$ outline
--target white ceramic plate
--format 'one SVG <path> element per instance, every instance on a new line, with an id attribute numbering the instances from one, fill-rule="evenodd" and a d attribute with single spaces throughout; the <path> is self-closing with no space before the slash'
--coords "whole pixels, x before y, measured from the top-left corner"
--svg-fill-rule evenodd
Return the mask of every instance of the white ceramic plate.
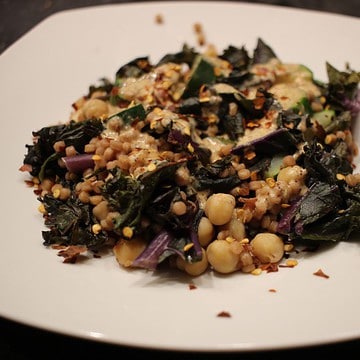
<path id="1" fill-rule="evenodd" d="M 75 265 L 63 264 L 62 259 L 42 245 L 41 231 L 43 226 L 35 195 L 24 185 L 23 176 L 18 170 L 25 154 L 25 144 L 31 143 L 31 132 L 44 126 L 67 120 L 74 100 L 86 93 L 89 85 L 94 84 L 103 76 L 112 78 L 119 66 L 139 56 L 149 55 L 155 61 L 166 53 L 179 51 L 185 42 L 192 46 L 197 46 L 192 24 L 201 22 L 207 39 L 221 51 L 230 44 L 247 47 L 252 52 L 258 37 L 266 41 L 283 61 L 304 63 L 312 68 L 317 78 L 326 80 L 325 60 L 342 69 L 347 61 L 356 69 L 360 69 L 359 46 L 360 20 L 356 18 L 266 6 L 226 2 L 156 2 L 150 3 L 97 7 L 59 13 L 41 23 L 2 54 L 0 58 L 1 167 L 2 171 L 0 273 L 0 315 L 25 324 L 77 337 L 118 344 L 158 349 L 205 351 L 248 351 L 292 348 L 354 339 L 360 337 L 360 283 L 357 278 L 360 272 L 360 242 L 341 243 L 314 254 L 300 255 L 298 267 L 258 276 L 239 274 L 223 277 L 210 274 L 192 280 L 198 289 L 189 291 L 190 278 L 121 270 L 112 255 L 98 259 L 92 259 Z M 312 274 L 320 268 L 331 277 L 325 279 Z M 154 21 L 157 14 L 162 14 L 164 21 L 161 26 Z M 231 318 L 217 317 L 220 311 L 230 312 Z"/>

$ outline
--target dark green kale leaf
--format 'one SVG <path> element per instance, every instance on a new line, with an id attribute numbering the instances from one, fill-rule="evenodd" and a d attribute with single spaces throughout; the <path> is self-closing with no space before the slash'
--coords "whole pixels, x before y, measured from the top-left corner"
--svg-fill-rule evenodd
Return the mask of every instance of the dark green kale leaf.
<path id="1" fill-rule="evenodd" d="M 278 231 L 283 234 L 289 235 L 289 239 L 300 237 L 304 239 L 303 235 L 305 234 L 308 227 L 315 226 L 320 223 L 323 226 L 336 215 L 341 208 L 343 203 L 339 187 L 335 184 L 330 184 L 318 181 L 309 188 L 306 194 L 293 203 L 284 213 L 278 225 Z"/>
<path id="2" fill-rule="evenodd" d="M 308 192 L 304 196 L 299 204 L 298 211 L 294 218 L 296 233 L 301 233 L 306 225 L 311 224 L 322 218 L 330 213 L 336 213 L 340 210 L 342 203 L 342 199 L 339 187 L 335 184 L 329 184 L 325 182 L 316 182 L 310 187 Z"/>
<path id="3" fill-rule="evenodd" d="M 201 146 L 196 142 L 192 139 L 190 135 L 182 133 L 181 131 L 173 128 L 170 128 L 168 134 L 167 141 L 173 145 L 178 149 L 185 152 L 185 153 L 189 153 L 189 156 L 198 158 L 201 163 L 206 164 L 209 162 L 210 157 L 211 153 L 209 149 Z"/>
<path id="4" fill-rule="evenodd" d="M 108 241 L 108 235 L 102 231 L 96 235 L 92 230 L 92 227 L 96 222 L 92 214 L 92 205 L 82 203 L 78 198 L 72 197 L 65 201 L 55 198 L 51 195 L 46 194 L 40 201 L 44 204 L 46 212 L 44 224 L 51 230 L 41 232 L 44 240 L 44 245 L 58 244 L 69 245 L 83 245 L 92 250 L 96 250 L 102 247 Z"/>
<path id="5" fill-rule="evenodd" d="M 255 139 L 247 143 L 241 144 L 236 146 L 232 149 L 232 153 L 239 155 L 243 154 L 243 152 L 252 147 L 257 154 L 272 155 L 282 153 L 292 153 L 296 150 L 297 142 L 296 138 L 292 134 L 288 129 L 284 128 L 279 128 L 261 137 Z"/>
<path id="6" fill-rule="evenodd" d="M 144 251 L 133 261 L 132 266 L 135 267 L 144 268 L 150 270 L 156 270 L 159 264 L 160 264 L 173 255 L 179 256 L 188 262 L 196 262 L 202 260 L 202 249 L 198 239 L 197 230 L 199 219 L 204 215 L 201 209 L 195 215 L 192 222 L 189 225 L 188 231 L 180 231 L 177 227 L 170 229 L 163 228 L 161 231 L 154 236 Z M 192 243 L 192 246 L 187 247 L 185 246 Z"/>
<path id="7" fill-rule="evenodd" d="M 300 236 L 304 239 L 311 240 L 344 241 L 348 241 L 353 233 L 359 232 L 360 228 L 360 204 L 359 199 L 349 199 L 347 201 L 347 208 L 340 212 L 334 213 L 332 217 L 317 222 L 304 227 Z M 358 193 L 360 189 L 357 189 Z"/>
<path id="8" fill-rule="evenodd" d="M 346 71 L 340 71 L 333 66 L 327 62 L 326 67 L 329 81 L 327 85 L 327 91 L 325 94 L 329 104 L 336 110 L 340 111 L 344 111 L 349 110 L 354 117 L 359 113 L 360 109 L 360 93 L 358 89 L 358 86 L 360 82 L 360 73 L 349 69 Z"/>
<path id="9" fill-rule="evenodd" d="M 99 91 L 104 92 L 108 95 L 106 95 L 101 99 L 107 100 L 110 93 L 113 88 L 114 85 L 109 79 L 105 78 L 101 78 L 100 80 L 100 84 L 98 85 L 92 85 L 89 87 L 89 91 L 87 95 L 87 98 L 91 98 L 92 94 Z"/>
<path id="10" fill-rule="evenodd" d="M 110 207 L 114 210 L 121 214 L 115 219 L 115 231 L 121 233 L 124 227 L 131 227 L 135 233 L 141 232 L 140 224 L 143 214 L 147 212 L 147 207 L 151 204 L 151 200 L 156 192 L 158 193 L 164 184 L 166 184 L 173 179 L 176 170 L 180 165 L 181 163 L 168 163 L 158 164 L 156 170 L 146 172 L 137 178 L 132 177 L 124 174 L 118 167 L 111 170 L 113 178 L 106 182 L 102 190 L 103 196 L 108 200 Z M 164 185 L 165 189 L 168 187 Z"/>
<path id="11" fill-rule="evenodd" d="M 115 168 L 110 171 L 113 176 L 113 178 L 105 183 L 103 190 L 102 188 L 103 195 L 108 201 L 111 208 L 112 208 L 116 211 L 119 211 L 121 215 L 116 219 L 115 228 L 121 230 L 123 227 L 128 226 L 132 228 L 137 226 L 140 221 L 143 209 L 146 203 L 147 197 L 149 194 L 144 193 L 144 189 L 142 185 L 138 180 L 126 175 L 118 168 Z"/>
<path id="12" fill-rule="evenodd" d="M 245 80 L 249 80 L 252 76 L 248 69 L 251 62 L 251 59 L 247 51 L 244 46 L 240 48 L 230 46 L 224 50 L 222 55 L 220 57 L 230 63 L 232 68 L 231 73 L 227 76 L 221 76 L 218 78 L 218 82 L 222 82 L 230 84 L 236 87 L 241 86 Z"/>
<path id="13" fill-rule="evenodd" d="M 243 117 L 243 115 L 239 112 L 234 115 L 226 114 L 224 114 L 224 116 L 220 118 L 220 124 L 222 128 L 224 133 L 228 134 L 230 140 L 236 140 L 241 136 L 244 134 Z"/>
<path id="14" fill-rule="evenodd" d="M 273 58 L 277 58 L 277 56 L 271 47 L 267 44 L 260 38 L 258 38 L 257 44 L 255 49 L 254 51 L 253 58 L 252 60 L 253 64 L 262 64 L 266 63 Z"/>
<path id="15" fill-rule="evenodd" d="M 348 151 L 345 143 L 341 142 L 333 149 L 327 151 L 325 147 L 321 145 L 314 139 L 314 140 L 308 143 L 304 146 L 303 163 L 304 168 L 306 168 L 308 173 L 307 180 L 309 185 L 314 182 L 326 180 L 330 185 L 338 182 L 336 175 L 340 173 L 344 175 L 351 174 L 353 170 L 352 166 L 347 157 Z"/>
<path id="16" fill-rule="evenodd" d="M 179 105 L 179 106 L 178 110 L 180 114 L 190 114 L 200 116 L 202 111 L 202 104 L 197 96 L 193 96 L 195 97 L 190 97 L 182 100 L 182 101 Z"/>
<path id="17" fill-rule="evenodd" d="M 91 119 L 81 122 L 72 121 L 68 124 L 45 127 L 38 131 L 34 131 L 33 134 L 35 140 L 33 145 L 26 145 L 28 151 L 24 158 L 23 163 L 31 166 L 32 169 L 30 174 L 37 177 L 41 173 L 42 177 L 50 177 L 63 174 L 64 170 L 57 165 L 57 159 L 65 154 L 60 153 L 56 153 L 53 147 L 56 142 L 61 140 L 65 142 L 65 146 L 74 146 L 77 152 L 83 153 L 85 145 L 94 137 L 100 134 L 103 130 L 103 122 L 99 119 Z"/>
<path id="18" fill-rule="evenodd" d="M 209 189 L 214 193 L 219 192 L 228 192 L 236 186 L 240 184 L 241 180 L 239 178 L 236 174 L 223 177 L 222 173 L 231 166 L 231 156 L 227 156 L 225 157 L 205 166 L 202 166 L 194 170 L 193 173 L 195 180 L 193 186 L 198 191 Z"/>
<path id="19" fill-rule="evenodd" d="M 218 56 L 221 58 L 229 62 L 231 65 L 233 69 L 242 70 L 246 70 L 248 67 L 251 61 L 251 59 L 245 47 L 243 46 L 240 48 L 230 45 L 224 50 L 222 55 Z"/>
<path id="20" fill-rule="evenodd" d="M 229 114 L 229 103 L 224 101 L 220 105 L 218 113 L 219 119 L 219 129 L 221 133 L 225 133 L 229 136 L 230 140 L 236 140 L 244 134 L 244 121 L 245 123 L 244 117 L 241 112 L 237 112 L 234 116 Z"/>
<path id="21" fill-rule="evenodd" d="M 153 69 L 153 65 L 151 65 L 151 64 L 148 57 L 139 57 L 135 59 L 120 67 L 116 73 L 116 81 L 117 83 L 123 79 L 126 78 L 138 78 L 143 75 L 149 72 Z"/>
<path id="22" fill-rule="evenodd" d="M 299 239 L 304 240 L 337 241 L 345 241 L 349 239 L 351 234 L 360 230 L 360 198 L 359 194 L 360 186 L 358 185 L 352 188 L 345 186 L 343 189 L 335 184 L 330 185 L 324 182 L 317 182 L 312 185 L 307 193 L 286 210 L 279 222 L 278 229 L 280 233 L 288 235 L 290 240 L 295 240 Z"/>
<path id="23" fill-rule="evenodd" d="M 193 48 L 188 46 L 187 44 L 184 44 L 182 50 L 182 51 L 172 54 L 168 54 L 162 57 L 156 66 L 158 66 L 162 64 L 171 63 L 181 64 L 183 63 L 187 64 L 191 67 L 195 59 L 199 53 Z"/>
<path id="24" fill-rule="evenodd" d="M 306 182 L 308 189 L 305 195 L 299 198 L 282 214 L 278 227 L 278 232 L 288 235 L 290 239 L 317 240 L 327 240 L 338 241 L 347 240 L 353 231 L 358 231 L 360 227 L 360 197 L 359 192 L 360 186 L 350 187 L 342 180 L 338 180 L 336 175 L 340 173 L 344 175 L 351 174 L 353 169 L 347 158 L 347 149 L 344 142 L 340 142 L 337 147 L 329 150 L 314 140 L 305 145 L 303 157 L 299 162 L 308 171 Z"/>

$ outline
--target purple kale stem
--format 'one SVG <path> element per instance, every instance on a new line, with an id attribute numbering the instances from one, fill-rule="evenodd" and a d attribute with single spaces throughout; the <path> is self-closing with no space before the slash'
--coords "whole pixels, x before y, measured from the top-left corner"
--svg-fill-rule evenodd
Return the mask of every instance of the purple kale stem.
<path id="1" fill-rule="evenodd" d="M 344 107 L 351 112 L 351 114 L 354 118 L 358 116 L 360 112 L 360 89 L 358 89 L 353 99 L 350 99 L 346 97 L 343 98 L 342 102 Z"/>
<path id="2" fill-rule="evenodd" d="M 138 267 L 150 270 L 155 270 L 158 264 L 158 260 L 161 254 L 167 249 L 168 245 L 172 240 L 172 235 L 168 232 L 166 230 L 162 230 L 159 234 L 157 234 L 148 246 L 132 263 L 132 267 Z"/>
<path id="3" fill-rule="evenodd" d="M 288 235 L 292 232 L 293 224 L 293 220 L 297 212 L 303 198 L 304 197 L 299 197 L 292 203 L 290 207 L 286 209 L 281 218 L 278 224 L 277 231 L 282 234 L 287 235 Z"/>
<path id="4" fill-rule="evenodd" d="M 75 173 L 79 173 L 85 170 L 94 166 L 93 154 L 81 154 L 77 155 L 64 157 L 62 159 L 65 164 L 66 168 L 71 172 Z"/>
<path id="5" fill-rule="evenodd" d="M 232 149 L 232 153 L 235 154 L 239 154 L 241 151 L 250 146 L 262 146 L 263 148 L 276 146 L 276 147 L 280 152 L 282 149 L 282 144 L 276 144 L 276 142 L 272 140 L 280 135 L 281 135 L 289 131 L 284 128 L 279 128 L 270 133 L 255 139 L 243 144 L 236 146 Z"/>
<path id="6" fill-rule="evenodd" d="M 192 228 L 190 231 L 190 238 L 192 242 L 194 245 L 195 252 L 197 257 L 200 258 L 202 257 L 202 250 L 201 246 L 199 242 L 198 236 L 196 231 Z"/>

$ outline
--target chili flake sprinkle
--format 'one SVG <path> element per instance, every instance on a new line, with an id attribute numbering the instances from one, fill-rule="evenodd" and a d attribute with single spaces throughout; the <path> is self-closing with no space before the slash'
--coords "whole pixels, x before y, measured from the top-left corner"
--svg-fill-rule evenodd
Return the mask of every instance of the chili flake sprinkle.
<path id="1" fill-rule="evenodd" d="M 313 275 L 321 277 L 328 279 L 330 276 L 326 274 L 321 270 L 323 269 L 318 269 L 317 271 L 313 273 Z"/>
<path id="2" fill-rule="evenodd" d="M 69 246 L 66 248 L 58 252 L 58 256 L 60 256 L 64 257 L 63 263 L 70 263 L 72 264 L 76 262 L 80 254 L 87 251 L 87 248 L 84 246 L 78 246 L 72 245 L 74 246 Z"/>
<path id="3" fill-rule="evenodd" d="M 155 23 L 158 24 L 162 24 L 164 23 L 164 19 L 162 14 L 156 14 L 155 19 Z"/>
<path id="4" fill-rule="evenodd" d="M 230 318 L 231 316 L 232 315 L 228 312 L 226 311 L 222 311 L 218 313 L 217 316 L 217 317 L 221 317 Z"/>

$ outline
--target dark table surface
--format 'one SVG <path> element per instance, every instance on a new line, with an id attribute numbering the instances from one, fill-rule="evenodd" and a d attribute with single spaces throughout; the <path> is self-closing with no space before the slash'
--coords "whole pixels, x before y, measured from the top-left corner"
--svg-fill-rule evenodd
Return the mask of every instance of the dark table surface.
<path id="1" fill-rule="evenodd" d="M 325 359 L 331 356 L 337 356 L 355 358 L 360 355 L 360 340 L 296 349 L 243 353 L 225 353 L 174 352 L 118 346 L 69 337 L 65 335 L 53 333 L 16 323 L 0 317 L 0 360 L 13 359 L 17 360 L 30 359 L 63 359 L 76 357 L 84 359 L 103 359 L 133 357 L 138 359 L 159 356 L 174 359 L 245 359 L 288 359 L 293 356 L 302 357 L 310 356 Z M 51 14 L 62 10 L 102 4 L 121 3 L 126 1 L 97 0 L 0 0 L 0 54 L 30 29 Z M 253 2 L 310 9 L 353 16 L 360 17 L 360 0 L 268 0 L 266 1 L 251 1 Z"/>

